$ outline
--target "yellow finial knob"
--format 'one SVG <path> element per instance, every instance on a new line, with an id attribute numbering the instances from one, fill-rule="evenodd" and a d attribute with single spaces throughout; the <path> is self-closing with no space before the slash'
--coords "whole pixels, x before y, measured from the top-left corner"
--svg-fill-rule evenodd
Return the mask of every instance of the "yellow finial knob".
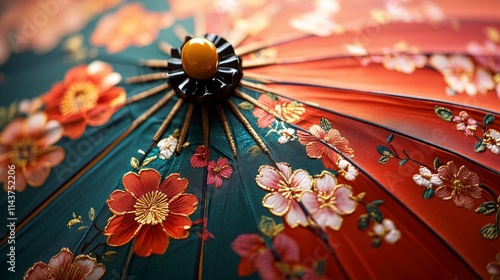
<path id="1" fill-rule="evenodd" d="M 186 42 L 182 49 L 181 55 L 182 65 L 186 74 L 193 78 L 200 80 L 206 79 L 212 77 L 218 70 L 219 59 L 216 47 L 211 41 L 205 38 L 196 37 L 198 38 L 193 38 Z"/>

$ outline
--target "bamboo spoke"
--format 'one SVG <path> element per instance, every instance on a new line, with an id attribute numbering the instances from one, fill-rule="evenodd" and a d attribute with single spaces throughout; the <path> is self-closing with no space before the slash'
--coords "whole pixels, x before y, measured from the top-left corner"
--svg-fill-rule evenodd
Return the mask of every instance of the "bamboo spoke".
<path id="1" fill-rule="evenodd" d="M 139 93 L 129 98 L 125 101 L 125 105 L 128 105 L 141 100 L 159 93 L 169 88 L 169 86 L 167 83 L 160 85 L 145 91 Z M 175 92 L 171 91 L 169 94 L 173 96 Z"/>
<path id="2" fill-rule="evenodd" d="M 190 103 L 188 107 L 184 122 L 180 134 L 178 143 L 176 148 L 176 152 L 178 155 L 181 151 L 186 139 L 193 113 L 194 105 Z"/>
<path id="3" fill-rule="evenodd" d="M 270 108 L 266 106 L 254 98 L 245 93 L 244 93 L 240 90 L 236 89 L 235 92 L 235 96 L 240 98 L 246 101 L 263 110 L 277 119 L 281 121 L 286 121 L 283 117 L 276 112 Z"/>
<path id="4" fill-rule="evenodd" d="M 239 110 L 235 104 L 230 100 L 227 100 L 227 105 L 239 120 L 257 144 L 266 155 L 269 155 L 269 150 L 265 144 L 246 118 Z"/>
<path id="5" fill-rule="evenodd" d="M 168 79 L 168 73 L 166 72 L 160 72 L 158 73 L 153 73 L 135 76 L 130 77 L 126 79 L 126 83 L 129 84 L 145 82 L 154 81 L 165 79 Z"/>
<path id="6" fill-rule="evenodd" d="M 168 60 L 156 59 L 151 59 L 147 60 L 143 60 L 139 61 L 139 65 L 151 68 L 168 68 Z"/>
<path id="7" fill-rule="evenodd" d="M 216 110 L 218 114 L 229 144 L 234 157 L 238 156 L 237 155 L 235 141 L 230 129 L 227 119 L 222 107 L 217 102 L 216 106 Z"/>

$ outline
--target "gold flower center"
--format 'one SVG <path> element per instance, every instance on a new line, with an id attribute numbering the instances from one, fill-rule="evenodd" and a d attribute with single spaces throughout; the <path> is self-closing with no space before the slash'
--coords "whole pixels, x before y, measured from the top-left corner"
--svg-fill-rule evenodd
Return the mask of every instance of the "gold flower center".
<path id="1" fill-rule="evenodd" d="M 64 94 L 61 100 L 60 106 L 60 110 L 63 116 L 66 116 L 80 113 L 86 111 L 95 107 L 97 103 L 99 96 L 99 90 L 93 83 L 89 82 L 76 82 L 71 85 Z"/>
<path id="2" fill-rule="evenodd" d="M 169 213 L 169 199 L 167 195 L 160 191 L 156 190 L 145 194 L 138 199 L 137 200 L 134 206 L 136 215 L 135 219 L 138 223 L 143 224 L 155 225 L 161 223 L 165 220 Z"/>
<path id="3" fill-rule="evenodd" d="M 278 191 L 284 198 L 289 199 L 299 199 L 302 189 L 299 188 L 301 187 L 296 187 L 294 188 L 289 186 L 285 181 L 281 180 L 280 180 L 278 184 L 279 189 L 278 190 Z"/>
<path id="4" fill-rule="evenodd" d="M 11 156 L 12 164 L 20 167 L 24 167 L 28 164 L 34 161 L 39 153 L 37 143 L 32 139 L 28 138 L 24 138 L 16 142 L 11 146 L 13 151 Z"/>
<path id="5" fill-rule="evenodd" d="M 461 181 L 462 180 L 456 179 L 453 182 L 453 187 L 456 191 L 460 191 L 465 188 L 466 188 Z"/>
<path id="6" fill-rule="evenodd" d="M 337 209 L 335 205 L 336 204 L 336 200 L 334 196 L 333 198 L 333 192 L 330 192 L 328 193 L 320 191 L 318 194 L 317 199 L 320 204 L 320 209 L 327 208 L 332 208 L 330 209 L 335 210 Z"/>

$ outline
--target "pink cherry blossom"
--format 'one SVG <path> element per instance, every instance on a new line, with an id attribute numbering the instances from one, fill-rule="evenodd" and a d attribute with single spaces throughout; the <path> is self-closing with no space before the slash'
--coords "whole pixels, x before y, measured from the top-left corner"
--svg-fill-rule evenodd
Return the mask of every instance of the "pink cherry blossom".
<path id="1" fill-rule="evenodd" d="M 491 74 L 485 67 L 475 67 L 474 63 L 470 57 L 461 55 L 453 55 L 448 57 L 443 55 L 433 55 L 430 59 L 430 65 L 443 74 L 444 78 L 450 89 L 457 93 L 466 93 L 471 96 L 475 96 L 479 93 L 484 94 L 488 91 L 494 89 L 495 85 Z"/>
<path id="2" fill-rule="evenodd" d="M 335 177 L 331 173 L 324 171 L 319 175 L 315 177 L 313 183 L 313 190 L 310 190 L 303 193 L 301 197 L 301 201 L 312 216 L 315 222 L 324 229 L 328 227 L 335 230 L 339 230 L 343 220 L 342 215 L 353 213 L 357 205 L 357 201 L 353 199 L 351 186 L 338 183 Z"/>
<path id="3" fill-rule="evenodd" d="M 312 180 L 311 176 L 305 171 L 300 169 L 293 172 L 288 163 L 276 163 L 277 168 L 267 165 L 260 166 L 259 173 L 256 178 L 257 185 L 270 193 L 265 196 L 263 200 L 263 206 L 270 209 L 271 213 L 277 216 L 284 216 L 287 223 L 293 228 L 299 225 L 306 226 L 308 223 L 307 218 L 300 206 L 298 202 L 303 192 L 311 189 Z"/>
<path id="4" fill-rule="evenodd" d="M 457 130 L 462 131 L 468 136 L 470 136 L 474 135 L 474 132 L 477 128 L 477 123 L 475 119 L 469 117 L 468 113 L 464 111 L 461 111 L 458 116 L 453 116 L 453 120 L 456 124 Z"/>

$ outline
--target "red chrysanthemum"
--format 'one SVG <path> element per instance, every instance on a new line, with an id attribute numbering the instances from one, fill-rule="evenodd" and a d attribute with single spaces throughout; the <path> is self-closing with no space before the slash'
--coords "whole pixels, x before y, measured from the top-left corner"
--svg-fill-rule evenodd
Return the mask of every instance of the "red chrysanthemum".
<path id="1" fill-rule="evenodd" d="M 50 169 L 62 162 L 65 156 L 65 152 L 63 148 L 56 146 L 51 146 L 55 143 L 62 137 L 62 126 L 56 121 L 47 121 L 46 115 L 42 113 L 37 113 L 25 119 L 20 118 L 12 121 L 4 130 L 0 135 L 0 182 L 3 182 L 5 190 L 8 190 L 8 184 L 9 170 L 9 166 L 15 169 L 15 190 L 20 192 L 24 190 L 28 184 L 34 187 L 41 186 L 46 180 L 50 173 Z"/>
<path id="2" fill-rule="evenodd" d="M 125 91 L 119 87 L 115 87 L 121 80 L 120 74 L 116 73 L 109 64 L 99 61 L 95 61 L 87 65 L 83 65 L 77 66 L 69 70 L 66 75 L 64 81 L 56 83 L 49 92 L 42 96 L 42 100 L 45 105 L 45 110 L 50 120 L 58 120 L 63 126 L 65 135 L 72 139 L 78 139 L 84 132 L 87 125 L 94 126 L 104 125 L 111 117 L 121 103 L 125 100 L 126 96 Z"/>
<path id="3" fill-rule="evenodd" d="M 123 184 L 126 191 L 117 190 L 112 193 L 107 201 L 110 211 L 114 214 L 108 221 L 104 233 L 108 238 L 107 243 L 112 246 L 122 246 L 135 238 L 134 249 L 135 255 L 146 257 L 152 254 L 164 254 L 169 244 L 169 238 L 184 239 L 188 237 L 192 223 L 189 217 L 196 209 L 199 200 L 194 195 L 184 193 L 188 185 L 188 179 L 180 178 L 178 174 L 171 174 L 160 184 L 161 176 L 155 169 L 142 169 L 138 174 L 131 172 L 126 174 L 123 178 Z"/>

